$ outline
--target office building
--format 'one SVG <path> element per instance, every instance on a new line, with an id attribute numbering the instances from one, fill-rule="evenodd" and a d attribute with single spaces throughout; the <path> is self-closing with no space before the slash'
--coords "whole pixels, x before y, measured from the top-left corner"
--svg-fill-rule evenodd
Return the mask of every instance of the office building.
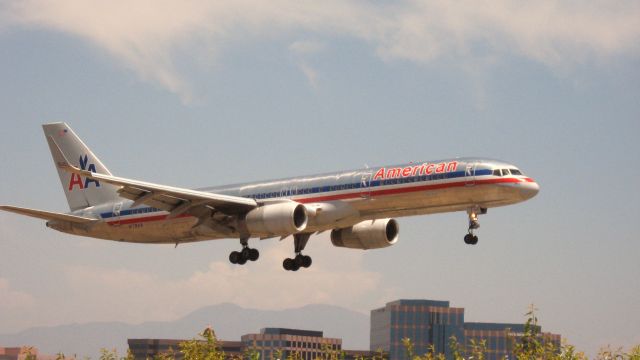
<path id="1" fill-rule="evenodd" d="M 486 348 L 485 359 L 490 360 L 494 360 L 503 359 L 507 356 L 513 359 L 512 350 L 516 343 L 519 343 L 525 331 L 525 326 L 522 324 L 482 323 L 469 322 L 464 324 L 464 346 L 469 349 L 473 339 L 477 344 L 485 340 Z M 549 341 L 553 343 L 558 348 L 561 342 L 561 336 L 557 334 L 547 333 L 542 333 L 540 326 L 536 326 L 536 332 L 540 334 L 542 343 Z"/>
<path id="2" fill-rule="evenodd" d="M 289 354 L 298 352 L 303 360 L 313 360 L 320 357 L 326 351 L 342 351 L 342 339 L 336 338 L 325 338 L 322 331 L 316 331 L 292 329 L 280 328 L 264 328 L 257 334 L 249 334 L 241 336 L 241 341 L 246 349 L 252 349 L 260 352 L 260 359 L 268 360 L 275 359 L 285 359 Z"/>
<path id="3" fill-rule="evenodd" d="M 449 360 L 453 357 L 450 342 L 451 337 L 455 337 L 464 351 L 469 350 L 473 339 L 478 343 L 485 340 L 487 348 L 485 359 L 490 360 L 502 359 L 505 355 L 512 359 L 513 345 L 519 341 L 524 331 L 524 324 L 478 323 L 472 322 L 464 323 L 464 308 L 451 308 L 448 301 L 420 300 L 398 300 L 386 304 L 383 308 L 371 310 L 370 347 L 371 352 L 379 349 L 389 352 L 389 360 L 403 360 L 408 358 L 402 339 L 409 338 L 413 342 L 415 353 L 422 355 L 432 348 L 437 353 L 444 353 Z M 560 342 L 560 335 L 548 333 L 544 333 L 540 336 L 546 341 L 550 341 L 559 346 Z M 539 334 L 542 329 L 538 328 Z"/>
<path id="4" fill-rule="evenodd" d="M 389 303 L 383 308 L 372 310 L 371 315 L 370 344 L 370 351 L 381 349 L 389 353 L 390 359 L 406 359 L 406 352 L 402 342 L 402 338 L 410 338 L 414 345 L 414 349 L 417 354 L 423 354 L 427 352 L 430 346 L 434 347 L 436 353 L 443 353 L 450 357 L 449 340 L 452 335 L 459 339 L 463 339 L 464 309 L 460 308 L 451 308 L 448 301 L 418 300 L 399 300 Z"/>
<path id="5" fill-rule="evenodd" d="M 23 348 L 17 347 L 0 347 L 0 360 L 17 360 L 20 358 L 18 357 L 23 358 L 24 356 L 21 357 L 21 349 Z"/>
<path id="6" fill-rule="evenodd" d="M 57 356 L 53 355 L 45 354 L 40 353 L 37 348 L 30 346 L 25 346 L 21 347 L 0 347 L 0 360 L 22 360 L 26 359 L 28 352 L 39 360 L 55 360 Z"/>
<path id="7" fill-rule="evenodd" d="M 260 355 L 260 360 L 285 359 L 291 354 L 298 353 L 303 360 L 314 360 L 318 358 L 325 358 L 326 354 L 332 352 L 347 360 L 364 357 L 371 358 L 375 353 L 369 351 L 349 350 L 342 350 L 342 339 L 324 337 L 322 331 L 317 331 L 281 328 L 264 328 L 258 333 L 242 335 L 241 341 L 218 341 L 219 348 L 224 352 L 227 359 L 240 357 L 248 352 L 257 351 Z M 136 360 L 145 360 L 161 354 L 172 354 L 178 360 L 182 359 L 183 355 L 180 351 L 180 344 L 186 340 L 168 339 L 128 339 L 129 347 Z"/>

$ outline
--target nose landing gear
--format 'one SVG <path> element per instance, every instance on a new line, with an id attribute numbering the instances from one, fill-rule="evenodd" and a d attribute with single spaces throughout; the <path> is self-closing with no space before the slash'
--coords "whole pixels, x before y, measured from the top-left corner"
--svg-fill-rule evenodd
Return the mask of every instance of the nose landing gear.
<path id="1" fill-rule="evenodd" d="M 311 235 L 310 233 L 304 233 L 302 234 L 294 234 L 294 251 L 296 255 L 294 258 L 286 258 L 283 262 L 283 268 L 288 271 L 297 271 L 302 267 L 307 268 L 311 266 L 312 260 L 310 256 L 301 254 L 305 247 Z"/>
<path id="2" fill-rule="evenodd" d="M 242 238 L 240 240 L 242 247 L 242 251 L 234 251 L 230 253 L 229 257 L 229 261 L 233 264 L 244 265 L 248 261 L 256 261 L 259 257 L 259 251 L 256 249 L 248 247 L 248 238 Z"/>
<path id="3" fill-rule="evenodd" d="M 471 208 L 467 211 L 469 220 L 468 233 L 464 237 L 464 243 L 471 245 L 476 245 L 478 242 L 478 237 L 474 234 L 474 230 L 478 229 L 480 226 L 478 219 L 478 214 L 487 214 L 487 208 L 481 208 L 476 206 L 476 207 Z"/>

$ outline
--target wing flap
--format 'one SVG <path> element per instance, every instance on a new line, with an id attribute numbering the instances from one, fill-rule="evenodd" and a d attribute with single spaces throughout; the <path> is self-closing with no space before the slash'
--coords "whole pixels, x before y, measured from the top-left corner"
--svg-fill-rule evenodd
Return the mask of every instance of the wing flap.
<path id="1" fill-rule="evenodd" d="M 6 211 L 28 216 L 45 220 L 58 220 L 70 222 L 75 223 L 86 223 L 99 221 L 96 219 L 83 217 L 74 215 L 52 212 L 41 210 L 32 209 L 12 206 L 0 206 L 0 209 Z"/>

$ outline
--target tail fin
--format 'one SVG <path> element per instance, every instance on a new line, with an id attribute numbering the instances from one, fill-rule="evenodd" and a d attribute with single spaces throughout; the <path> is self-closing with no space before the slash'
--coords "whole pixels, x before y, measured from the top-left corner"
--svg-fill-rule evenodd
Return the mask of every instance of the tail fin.
<path id="1" fill-rule="evenodd" d="M 82 169 L 102 174 L 112 175 L 109 171 L 88 147 L 81 140 L 66 123 L 52 123 L 43 125 L 43 129 L 52 154 L 55 165 L 66 160 L 55 153 L 56 143 L 66 158 L 76 166 Z M 91 179 L 83 178 L 77 174 L 64 171 L 56 166 L 71 211 L 110 202 L 113 202 L 119 199 L 117 191 L 117 187 Z"/>

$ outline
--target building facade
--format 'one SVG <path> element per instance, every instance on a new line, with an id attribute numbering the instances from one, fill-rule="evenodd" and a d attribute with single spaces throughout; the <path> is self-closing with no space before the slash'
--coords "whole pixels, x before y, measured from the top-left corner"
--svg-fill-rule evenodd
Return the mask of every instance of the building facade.
<path id="1" fill-rule="evenodd" d="M 464 335 L 463 329 L 464 321 L 464 308 L 451 308 L 448 301 L 418 300 L 398 300 L 387 304 L 383 308 L 372 310 L 371 315 L 370 350 L 375 351 L 380 349 L 389 353 L 389 359 L 405 359 L 407 355 L 401 339 L 407 338 L 411 339 L 414 345 L 414 349 L 417 354 L 425 354 L 432 345 L 436 353 L 443 353 L 450 358 L 449 339 L 453 336 L 461 340 Z"/>
<path id="2" fill-rule="evenodd" d="M 22 348 L 18 347 L 0 347 L 0 360 L 18 360 L 21 354 L 21 352 Z"/>
<path id="3" fill-rule="evenodd" d="M 455 337 L 464 352 L 471 349 L 473 342 L 478 344 L 483 340 L 486 345 L 485 360 L 496 360 L 506 358 L 513 358 L 512 351 L 514 344 L 518 342 L 525 330 L 523 324 L 481 323 L 472 322 L 464 323 L 464 308 L 451 308 L 448 301 L 418 300 L 398 300 L 386 304 L 383 308 L 371 310 L 370 350 L 374 351 L 379 349 L 389 353 L 389 360 L 403 360 L 408 358 L 402 339 L 409 338 L 414 345 L 414 352 L 421 355 L 432 349 L 437 353 L 444 353 L 449 360 L 453 355 L 450 345 L 451 338 Z M 544 341 L 550 341 L 559 347 L 561 339 L 560 335 L 548 333 L 541 333 L 541 328 L 537 327 L 538 332 Z"/>
<path id="4" fill-rule="evenodd" d="M 285 359 L 292 353 L 299 353 L 303 360 L 313 360 L 321 357 L 325 352 L 330 351 L 342 352 L 342 339 L 336 338 L 325 338 L 322 331 L 316 331 L 280 328 L 262 328 L 260 333 L 243 335 L 241 341 L 245 349 L 257 350 L 260 354 L 260 359 L 266 360 Z"/>
<path id="5" fill-rule="evenodd" d="M 312 360 L 326 358 L 328 353 L 333 353 L 346 360 L 358 358 L 372 358 L 375 354 L 369 351 L 349 350 L 342 350 L 342 339 L 324 337 L 322 331 L 317 331 L 281 328 L 264 328 L 258 333 L 242 335 L 241 341 L 217 341 L 227 359 L 245 358 L 247 353 L 257 351 L 261 360 L 284 359 L 295 353 L 299 354 L 302 360 Z M 157 355 L 163 354 L 167 355 L 172 354 L 175 359 L 179 360 L 184 357 L 180 350 L 180 344 L 186 340 L 170 339 L 128 339 L 129 348 L 136 360 L 144 360 L 153 358 Z"/>
<path id="6" fill-rule="evenodd" d="M 151 359 L 158 355 L 166 355 L 173 354 L 174 358 L 177 360 L 183 359 L 183 355 L 180 351 L 180 343 L 181 343 L 187 340 L 173 339 L 128 339 L 128 343 L 129 349 L 136 360 L 142 360 Z M 218 341 L 219 348 L 224 351 L 226 359 L 236 358 L 242 355 L 243 351 L 242 343 L 238 341 Z"/>
<path id="7" fill-rule="evenodd" d="M 38 349 L 32 346 L 23 346 L 21 347 L 0 347 L 0 360 L 23 360 L 27 358 L 29 354 L 35 356 L 39 360 L 55 360 L 58 356 L 47 354 L 43 354 L 38 351 Z"/>

